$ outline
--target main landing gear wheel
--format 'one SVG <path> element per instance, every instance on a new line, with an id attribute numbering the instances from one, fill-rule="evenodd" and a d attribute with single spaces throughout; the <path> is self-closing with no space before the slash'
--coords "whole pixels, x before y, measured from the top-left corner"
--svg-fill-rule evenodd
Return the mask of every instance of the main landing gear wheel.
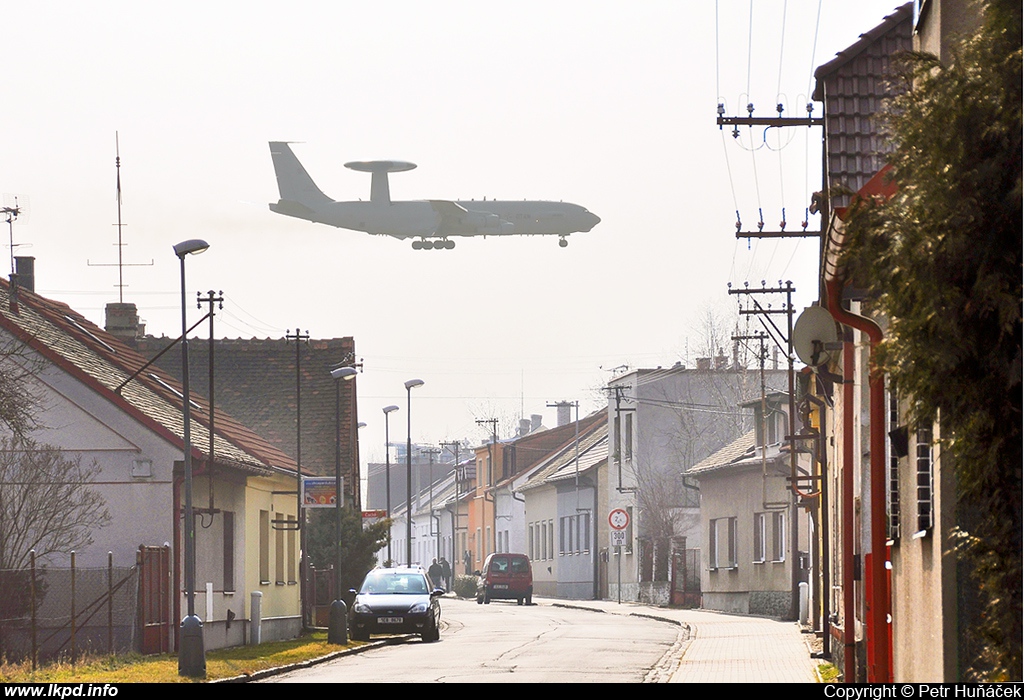
<path id="1" fill-rule="evenodd" d="M 433 241 L 424 239 L 412 241 L 412 248 L 416 250 L 443 249 L 453 249 L 455 246 L 455 241 L 445 239 Z"/>
<path id="2" fill-rule="evenodd" d="M 560 238 L 558 243 L 559 247 L 563 247 L 561 248 L 567 247 L 568 243 L 567 239 L 563 237 L 564 238 Z"/>

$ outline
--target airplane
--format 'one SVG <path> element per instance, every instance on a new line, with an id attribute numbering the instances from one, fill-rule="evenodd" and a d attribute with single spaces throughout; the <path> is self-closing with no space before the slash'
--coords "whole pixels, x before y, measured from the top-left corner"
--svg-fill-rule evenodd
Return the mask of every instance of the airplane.
<path id="1" fill-rule="evenodd" d="M 558 235 L 560 248 L 568 245 L 567 236 L 575 232 L 588 232 L 602 219 L 577 204 L 550 201 L 452 200 L 426 200 L 393 202 L 390 197 L 388 173 L 410 171 L 418 166 L 410 162 L 391 160 L 356 161 L 345 163 L 345 167 L 358 171 L 371 173 L 371 193 L 369 201 L 340 202 L 330 199 L 319 189 L 286 142 L 269 142 L 280 194 L 279 202 L 269 204 L 270 210 L 283 215 L 352 230 L 404 239 L 413 238 L 413 249 L 451 249 L 455 247 L 454 237 L 500 235 Z"/>

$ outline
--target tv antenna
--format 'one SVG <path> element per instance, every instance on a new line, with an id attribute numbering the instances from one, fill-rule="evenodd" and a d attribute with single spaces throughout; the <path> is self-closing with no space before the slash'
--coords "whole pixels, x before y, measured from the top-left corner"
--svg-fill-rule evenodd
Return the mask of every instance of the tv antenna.
<path id="1" fill-rule="evenodd" d="M 117 221 L 116 225 L 118 232 L 118 261 L 116 265 L 118 269 L 118 279 L 119 303 L 123 303 L 123 290 L 125 286 L 123 279 L 123 267 L 128 266 L 152 266 L 155 262 L 151 259 L 150 263 L 142 263 L 132 264 L 123 262 L 123 247 L 127 244 L 123 244 L 123 229 L 125 225 L 122 220 L 122 192 L 120 176 L 119 133 L 115 131 L 115 142 L 116 156 L 115 160 L 116 176 Z M 114 263 L 105 264 L 93 263 L 87 259 L 87 266 L 114 266 Z"/>
<path id="2" fill-rule="evenodd" d="M 26 206 L 19 203 L 19 195 L 5 195 L 4 196 L 4 206 L 0 208 L 0 214 L 2 214 L 9 228 L 9 246 L 10 252 L 11 274 L 15 274 L 15 258 L 14 254 L 15 248 L 25 244 L 19 244 L 16 246 L 13 241 L 13 225 L 20 217 L 23 224 L 28 215 L 28 210 Z"/>

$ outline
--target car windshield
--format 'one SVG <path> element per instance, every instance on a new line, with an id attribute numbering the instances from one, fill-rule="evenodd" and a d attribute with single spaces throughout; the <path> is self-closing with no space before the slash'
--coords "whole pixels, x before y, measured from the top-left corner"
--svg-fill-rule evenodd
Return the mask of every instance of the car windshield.
<path id="1" fill-rule="evenodd" d="M 424 577 L 421 573 L 370 572 L 364 581 L 360 590 L 360 594 L 426 594 L 428 590 Z"/>

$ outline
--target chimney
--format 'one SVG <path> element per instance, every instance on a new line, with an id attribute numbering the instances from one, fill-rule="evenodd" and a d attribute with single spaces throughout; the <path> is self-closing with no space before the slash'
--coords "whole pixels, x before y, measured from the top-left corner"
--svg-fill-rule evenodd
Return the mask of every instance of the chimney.
<path id="1" fill-rule="evenodd" d="M 563 401 L 557 404 L 557 425 L 562 426 L 571 422 L 571 413 L 572 403 Z"/>
<path id="2" fill-rule="evenodd" d="M 524 436 L 531 433 L 530 420 L 524 418 L 519 420 L 519 436 Z"/>
<path id="3" fill-rule="evenodd" d="M 30 256 L 15 256 L 15 267 L 18 285 L 19 288 L 31 292 L 35 292 L 35 287 L 34 264 L 35 258 Z"/>
<path id="4" fill-rule="evenodd" d="M 702 371 L 709 371 L 711 368 L 711 358 L 697 358 L 697 370 Z"/>
<path id="5" fill-rule="evenodd" d="M 136 305 L 132 303 L 107 303 L 105 311 L 105 330 L 119 339 L 131 342 L 139 338 L 140 324 Z"/>
<path id="6" fill-rule="evenodd" d="M 715 358 L 715 369 L 719 371 L 727 369 L 727 363 L 728 359 L 724 352 L 720 346 L 718 355 Z"/>
<path id="7" fill-rule="evenodd" d="M 531 414 L 531 425 L 530 432 L 534 432 L 542 426 L 543 416 L 539 414 Z"/>

